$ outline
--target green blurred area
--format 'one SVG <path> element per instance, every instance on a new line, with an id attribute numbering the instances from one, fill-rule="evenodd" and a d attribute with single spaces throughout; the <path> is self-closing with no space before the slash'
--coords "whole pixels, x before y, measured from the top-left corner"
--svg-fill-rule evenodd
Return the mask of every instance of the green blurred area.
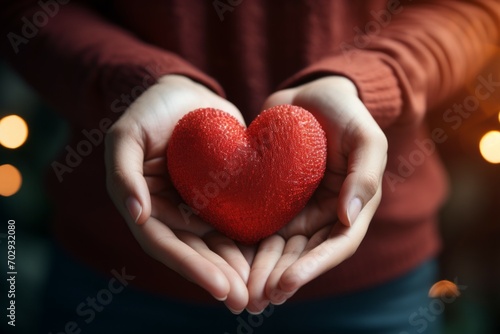
<path id="1" fill-rule="evenodd" d="M 44 180 L 49 167 L 69 135 L 69 131 L 66 122 L 43 103 L 33 90 L 28 87 L 20 77 L 4 63 L 0 63 L 0 118 L 13 114 L 21 116 L 28 124 L 29 132 L 26 142 L 18 149 L 7 149 L 0 145 L 0 165 L 11 164 L 19 170 L 22 176 L 22 186 L 17 193 L 9 197 L 0 197 L 0 261 L 1 265 L 0 276 L 1 282 L 5 282 L 7 269 L 7 223 L 9 219 L 15 220 L 16 242 L 16 267 L 17 271 L 16 284 L 16 324 L 15 333 L 33 333 L 34 327 L 38 320 L 44 284 L 48 271 L 49 262 L 50 218 L 52 214 L 52 206 L 47 194 Z M 0 309 L 5 310 L 7 299 L 7 285 L 2 283 L 1 288 Z M 1 313 L 0 332 L 14 329 L 6 326 L 5 312 Z"/>

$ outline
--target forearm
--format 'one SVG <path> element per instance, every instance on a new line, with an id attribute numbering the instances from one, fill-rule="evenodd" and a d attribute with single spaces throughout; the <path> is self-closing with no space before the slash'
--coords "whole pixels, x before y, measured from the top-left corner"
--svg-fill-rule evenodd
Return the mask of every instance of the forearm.
<path id="1" fill-rule="evenodd" d="M 2 1 L 3 11 L 0 18 L 2 34 L 8 38 L 3 38 L 0 48 L 1 52 L 31 85 L 53 106 L 71 120 L 83 126 L 94 124 L 104 116 L 114 118 L 147 88 L 156 82 L 162 76 L 168 74 L 178 74 L 187 76 L 202 83 L 222 95 L 222 90 L 216 82 L 174 54 L 144 43 L 128 32 L 110 23 L 104 18 L 81 3 L 73 2 L 58 5 L 57 12 L 50 14 L 35 1 Z M 36 25 L 43 22 L 44 14 L 47 19 L 45 24 Z"/>
<path id="2" fill-rule="evenodd" d="M 405 1 L 392 12 L 387 9 L 388 16 L 383 24 L 373 18 L 373 22 L 362 27 L 370 30 L 368 35 L 357 34 L 352 40 L 340 44 L 337 52 L 308 67 L 285 82 L 283 86 L 290 86 L 321 76 L 334 74 L 348 77 L 356 84 L 360 97 L 381 126 L 386 127 L 396 122 L 410 123 L 423 118 L 426 111 L 442 102 L 479 71 L 491 58 L 500 41 L 500 3 L 494 0 L 468 1 Z"/>

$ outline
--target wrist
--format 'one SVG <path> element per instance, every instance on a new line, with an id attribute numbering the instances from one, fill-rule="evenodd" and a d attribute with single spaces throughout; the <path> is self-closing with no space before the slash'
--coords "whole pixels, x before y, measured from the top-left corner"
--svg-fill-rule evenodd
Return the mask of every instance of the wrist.
<path id="1" fill-rule="evenodd" d="M 333 89 L 338 92 L 343 92 L 341 93 L 359 96 L 357 87 L 353 81 L 346 77 L 342 76 L 333 75 L 329 75 L 315 80 L 311 83 L 323 84 L 327 84 Z"/>
<path id="2" fill-rule="evenodd" d="M 158 78 L 157 83 L 160 84 L 170 84 L 168 85 L 175 84 L 182 84 L 186 85 L 193 84 L 197 84 L 197 83 L 188 77 L 183 75 L 177 74 L 168 74 Z"/>

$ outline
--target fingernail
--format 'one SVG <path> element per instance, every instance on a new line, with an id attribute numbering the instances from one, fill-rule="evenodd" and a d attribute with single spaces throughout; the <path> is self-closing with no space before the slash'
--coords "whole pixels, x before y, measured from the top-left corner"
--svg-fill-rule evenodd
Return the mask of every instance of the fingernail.
<path id="1" fill-rule="evenodd" d="M 235 310 L 226 305 L 227 307 L 231 312 L 232 313 L 235 315 L 239 315 L 243 310 Z"/>
<path id="2" fill-rule="evenodd" d="M 286 297 L 285 299 L 275 302 L 272 302 L 273 305 L 278 306 L 283 304 L 287 301 Z"/>
<path id="3" fill-rule="evenodd" d="M 362 208 L 362 203 L 361 201 L 357 196 L 350 201 L 347 214 L 348 216 L 349 224 L 352 226 L 357 218 Z"/>
<path id="4" fill-rule="evenodd" d="M 125 204 L 130 215 L 134 221 L 134 223 L 137 223 L 139 219 L 142 212 L 142 207 L 138 201 L 134 197 L 130 197 L 126 200 Z"/>
<path id="5" fill-rule="evenodd" d="M 265 300 L 258 302 L 254 302 L 248 307 L 246 309 L 247 312 L 253 315 L 257 315 L 262 313 L 269 304 L 269 300 Z M 249 309 L 251 308 L 255 309 L 253 310 Z M 256 309 L 259 311 L 254 311 Z"/>
<path id="6" fill-rule="evenodd" d="M 277 291 L 275 291 L 274 293 L 273 291 L 271 303 L 274 305 L 280 305 L 284 303 L 287 299 L 286 295 L 284 293 Z"/>
<path id="7" fill-rule="evenodd" d="M 216 300 L 221 301 L 225 301 L 227 299 L 227 295 L 223 297 L 217 297 L 213 296 Z"/>

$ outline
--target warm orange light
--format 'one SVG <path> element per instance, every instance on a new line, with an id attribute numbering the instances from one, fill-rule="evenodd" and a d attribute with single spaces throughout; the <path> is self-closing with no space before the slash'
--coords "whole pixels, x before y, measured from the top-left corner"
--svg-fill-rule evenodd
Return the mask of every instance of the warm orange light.
<path id="1" fill-rule="evenodd" d="M 499 111 L 498 117 L 499 123 L 500 121 L 500 113 Z"/>
<path id="2" fill-rule="evenodd" d="M 484 159 L 490 163 L 495 164 L 500 163 L 500 131 L 490 131 L 484 135 L 480 141 L 479 148 L 480 146 L 480 151 Z"/>
<path id="3" fill-rule="evenodd" d="M 5 117 L 0 120 L 0 144 L 7 148 L 14 149 L 19 147 L 25 142 L 28 135 L 28 128 L 26 122 L 20 117 L 16 115 L 10 115 Z"/>
<path id="4" fill-rule="evenodd" d="M 21 174 L 17 168 L 9 164 L 5 164 L 0 166 L 0 195 L 7 197 L 13 195 L 20 189 L 22 182 L 22 178 Z"/>
<path id="5" fill-rule="evenodd" d="M 457 285 L 450 281 L 446 280 L 442 280 L 437 282 L 430 288 L 428 295 L 432 298 L 447 297 L 458 297 L 460 294 Z"/>

